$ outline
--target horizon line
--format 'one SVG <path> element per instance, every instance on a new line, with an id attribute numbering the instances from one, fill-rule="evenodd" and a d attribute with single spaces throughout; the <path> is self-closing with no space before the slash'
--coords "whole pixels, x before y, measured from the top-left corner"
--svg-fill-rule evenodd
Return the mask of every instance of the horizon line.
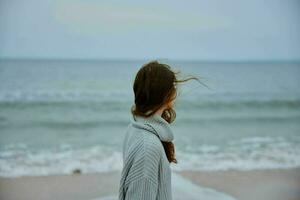
<path id="1" fill-rule="evenodd" d="M 165 61 L 186 62 L 206 62 L 210 63 L 227 62 L 235 62 L 239 63 L 244 62 L 259 62 L 263 63 L 270 62 L 293 62 L 297 63 L 300 62 L 300 59 L 194 59 L 172 58 L 162 58 L 164 57 L 158 58 L 106 58 L 76 58 L 68 57 L 70 58 L 56 57 L 58 58 L 50 57 L 0 57 L 0 61 L 16 60 L 23 61 L 96 61 L 105 61 L 123 62 L 142 61 L 148 61 L 152 60 Z"/>

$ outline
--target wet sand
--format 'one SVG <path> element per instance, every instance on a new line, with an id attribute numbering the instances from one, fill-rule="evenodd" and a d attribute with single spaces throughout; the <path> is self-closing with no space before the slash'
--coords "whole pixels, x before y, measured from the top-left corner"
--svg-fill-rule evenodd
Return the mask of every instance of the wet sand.
<path id="1" fill-rule="evenodd" d="M 195 171 L 185 171 L 178 173 L 183 176 L 190 179 L 195 183 L 205 187 L 209 187 L 214 188 L 219 191 L 229 194 L 237 199 L 242 200 L 300 200 L 300 168 L 296 168 L 294 169 L 283 169 L 261 170 L 240 171 L 234 170 L 213 172 Z"/>
<path id="2" fill-rule="evenodd" d="M 92 199 L 103 196 L 106 196 L 117 193 L 118 187 L 117 189 L 118 180 L 120 176 L 120 172 L 110 172 L 106 173 L 83 174 L 63 175 L 53 175 L 49 176 L 29 177 L 7 178 L 0 178 L 0 199 L 3 200 L 87 200 Z"/>
<path id="3" fill-rule="evenodd" d="M 62 175 L 41 176 L 37 177 L 0 178 L 0 200 L 51 200 L 87 200 L 98 199 L 105 196 L 116 196 L 118 192 L 118 187 L 120 175 L 120 171 L 113 171 L 115 172 L 84 174 Z M 213 172 L 199 171 L 189 171 L 173 172 L 181 175 L 199 186 L 212 188 L 219 192 L 226 193 L 240 200 L 300 200 L 300 167 L 293 169 L 258 170 L 244 171 L 239 171 L 233 170 Z"/>

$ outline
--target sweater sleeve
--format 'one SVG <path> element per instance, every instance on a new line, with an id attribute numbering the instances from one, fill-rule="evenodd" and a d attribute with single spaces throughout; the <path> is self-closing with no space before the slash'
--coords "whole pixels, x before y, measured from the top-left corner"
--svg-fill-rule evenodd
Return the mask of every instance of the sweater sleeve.
<path id="1" fill-rule="evenodd" d="M 126 193 L 126 200 L 155 200 L 157 196 L 158 188 L 158 184 L 153 182 L 149 177 L 142 177 L 132 182 L 128 188 L 127 192 Z"/>
<path id="2" fill-rule="evenodd" d="M 161 144 L 156 142 L 144 140 L 140 153 L 139 160 L 136 160 L 136 164 L 135 173 L 130 177 L 134 177 L 131 182 L 128 186 L 126 194 L 126 200 L 154 200 L 157 198 L 159 182 L 159 168 L 161 159 L 162 148 Z"/>

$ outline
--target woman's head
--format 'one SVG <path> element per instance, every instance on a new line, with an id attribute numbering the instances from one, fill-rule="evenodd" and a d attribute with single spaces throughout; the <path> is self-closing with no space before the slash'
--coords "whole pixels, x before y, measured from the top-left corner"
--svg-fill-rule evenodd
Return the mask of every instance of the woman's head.
<path id="1" fill-rule="evenodd" d="M 161 117 L 165 119 L 168 123 L 172 123 L 176 117 L 176 113 L 173 107 L 173 103 L 177 96 L 177 83 L 184 82 L 192 79 L 199 80 L 195 77 L 191 77 L 184 79 L 178 79 L 177 74 L 178 76 L 179 71 L 174 73 L 169 65 L 160 63 L 157 61 L 151 61 L 140 68 L 136 75 L 133 86 L 134 93 L 135 97 L 134 104 L 131 109 L 133 117 L 137 115 L 139 116 L 148 117 L 153 115 L 159 110 L 163 109 Z M 172 142 L 163 142 L 167 156 L 170 162 L 177 162 L 175 158 L 174 151 L 174 147 Z"/>
<path id="2" fill-rule="evenodd" d="M 179 71 L 176 72 L 172 70 L 170 66 L 166 64 L 160 63 L 157 61 L 151 61 L 151 62 L 144 64 L 139 70 L 136 75 L 133 86 L 133 89 L 135 97 L 135 105 L 133 105 L 131 111 L 133 115 L 137 115 L 147 117 L 151 116 L 159 110 L 165 108 L 162 114 L 163 118 L 170 123 L 174 121 L 176 117 L 176 113 L 173 107 L 173 103 L 177 96 L 177 84 L 183 82 L 187 81 L 191 79 L 200 80 L 194 76 L 184 79 L 178 79 L 177 75 L 179 74 Z"/>
<path id="3" fill-rule="evenodd" d="M 175 112 L 173 108 L 173 102 L 177 96 L 176 85 L 177 82 L 176 73 L 171 70 L 170 66 L 163 64 L 159 63 L 156 61 L 152 61 L 142 66 L 136 75 L 134 82 L 133 88 L 135 96 L 135 104 L 132 108 L 132 114 L 141 116 L 148 117 L 152 115 L 157 111 L 163 107 L 166 107 L 170 116 L 168 120 L 170 124 L 174 120 L 175 116 Z"/>

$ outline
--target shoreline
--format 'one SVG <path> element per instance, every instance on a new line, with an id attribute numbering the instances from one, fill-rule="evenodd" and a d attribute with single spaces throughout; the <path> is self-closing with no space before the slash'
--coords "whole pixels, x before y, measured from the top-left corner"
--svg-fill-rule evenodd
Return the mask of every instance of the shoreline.
<path id="1" fill-rule="evenodd" d="M 205 187 L 209 187 L 228 194 L 234 197 L 239 200 L 272 200 L 300 200 L 300 169 L 298 166 L 297 168 L 285 169 L 264 169 L 246 170 L 248 171 L 240 170 L 212 171 L 199 171 L 187 170 L 178 173 L 181 175 L 189 179 L 194 183 Z"/>
<path id="2" fill-rule="evenodd" d="M 88 200 L 110 195 L 114 194 L 118 191 L 116 185 L 121 173 L 118 171 L 112 171 L 110 172 L 97 173 L 77 174 L 57 175 L 35 176 L 25 176 L 13 178 L 6 178 L 0 177 L 0 200 L 49 200 L 53 199 L 58 200 Z"/>
<path id="3" fill-rule="evenodd" d="M 211 188 L 219 192 L 230 195 L 238 200 L 248 200 L 252 199 L 259 200 L 300 200 L 300 167 L 288 169 L 259 169 L 243 171 L 239 170 L 213 171 L 196 171 L 192 170 L 174 171 L 173 172 L 201 187 Z M 0 200 L 46 200 L 50 199 L 63 200 L 86 200 L 99 199 L 106 196 L 116 196 L 118 193 L 118 186 L 121 171 L 110 171 L 112 172 L 95 173 L 60 175 L 34 176 L 10 177 L 0 177 Z"/>

